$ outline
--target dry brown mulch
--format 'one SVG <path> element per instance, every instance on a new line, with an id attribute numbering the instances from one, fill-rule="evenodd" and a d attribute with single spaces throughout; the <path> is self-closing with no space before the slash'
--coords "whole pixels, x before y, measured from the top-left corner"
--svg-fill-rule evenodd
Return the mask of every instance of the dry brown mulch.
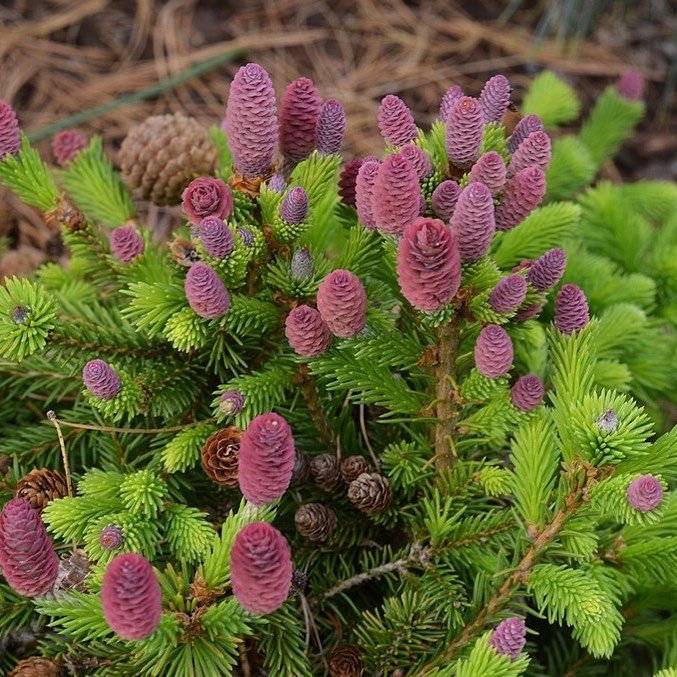
<path id="1" fill-rule="evenodd" d="M 649 115 L 610 171 L 609 176 L 667 178 L 675 176 L 675 122 L 670 117 L 672 102 L 666 80 L 675 49 L 670 39 L 675 22 L 667 0 L 648 0 L 642 3 L 611 1 L 587 39 L 566 42 L 556 34 L 562 22 L 545 31 L 548 3 L 516 2 L 517 10 L 506 24 L 500 18 L 508 3 L 490 0 L 467 3 L 445 0 L 257 0 L 235 3 L 218 0 L 6 0 L 0 7 L 0 98 L 13 103 L 26 130 L 33 132 L 73 114 L 149 87 L 223 52 L 236 52 L 233 60 L 152 99 L 119 108 L 78 126 L 86 134 L 101 134 L 113 153 L 131 125 L 154 113 L 182 110 L 211 125 L 224 115 L 228 80 L 245 61 L 258 61 L 270 71 L 279 95 L 289 81 L 303 74 L 313 78 L 323 96 L 340 98 L 348 113 L 346 155 L 378 153 L 383 146 L 374 122 L 379 99 L 389 92 L 400 94 L 412 108 L 420 125 L 427 126 L 436 113 L 440 97 L 450 83 L 460 84 L 470 93 L 477 93 L 488 76 L 503 71 L 513 83 L 517 102 L 533 73 L 550 67 L 572 82 L 588 105 L 602 88 L 630 65 L 641 68 L 649 82 Z M 38 215 L 4 192 L 0 197 L 0 234 L 9 237 L 16 272 L 29 271 L 51 240 Z M 38 145 L 50 157 L 48 140 Z"/>

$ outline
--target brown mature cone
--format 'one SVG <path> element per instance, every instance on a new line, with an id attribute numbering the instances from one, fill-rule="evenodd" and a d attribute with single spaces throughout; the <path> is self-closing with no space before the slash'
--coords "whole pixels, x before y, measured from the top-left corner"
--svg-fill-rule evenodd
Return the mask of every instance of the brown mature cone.
<path id="1" fill-rule="evenodd" d="M 302 452 L 297 451 L 294 468 L 293 469 L 291 481 L 291 485 L 298 485 L 303 483 L 310 477 L 310 461 L 307 455 Z"/>
<path id="2" fill-rule="evenodd" d="M 15 668 L 8 675 L 8 677 L 58 677 L 62 674 L 58 664 L 49 659 L 38 656 L 33 656 L 19 662 Z"/>
<path id="3" fill-rule="evenodd" d="M 336 648 L 330 657 L 329 664 L 330 677 L 362 677 L 365 671 L 365 667 L 361 659 L 361 650 L 357 647 L 353 645 L 341 645 Z"/>
<path id="4" fill-rule="evenodd" d="M 211 175 L 217 166 L 219 152 L 208 131 L 194 119 L 180 113 L 153 116 L 131 129 L 121 145 L 119 160 L 123 180 L 141 199 L 148 199 L 155 205 L 174 205 L 180 202 L 182 192 L 191 180 L 200 176 Z"/>
<path id="5" fill-rule="evenodd" d="M 363 473 L 351 482 L 348 491 L 348 496 L 355 506 L 365 513 L 374 513 L 383 511 L 389 506 L 392 500 L 392 492 L 389 481 L 387 478 L 377 473 Z"/>
<path id="6" fill-rule="evenodd" d="M 329 508 L 321 504 L 313 503 L 309 503 L 300 506 L 295 513 L 295 525 L 298 532 L 310 541 L 318 543 L 326 542 L 330 537 L 334 531 L 338 523 L 335 513 Z"/>
<path id="7" fill-rule="evenodd" d="M 336 490 L 342 483 L 342 479 L 338 461 L 336 457 L 330 454 L 322 454 L 310 460 L 310 469 L 314 482 L 324 491 L 330 493 Z"/>
<path id="8" fill-rule="evenodd" d="M 6 475 L 13 466 L 13 462 L 12 458 L 8 455 L 4 454 L 0 454 L 0 477 Z"/>
<path id="9" fill-rule="evenodd" d="M 60 560 L 57 577 L 54 586 L 54 590 L 75 590 L 81 592 L 87 592 L 87 587 L 85 583 L 85 579 L 90 572 L 90 563 L 85 552 L 79 548 L 73 551 L 64 554 Z"/>
<path id="10" fill-rule="evenodd" d="M 243 433 L 241 429 L 235 426 L 230 426 L 216 432 L 207 438 L 202 449 L 202 466 L 206 474 L 215 482 L 229 488 L 238 488 L 238 466 L 240 445 Z"/>
<path id="11" fill-rule="evenodd" d="M 356 479 L 360 474 L 371 471 L 371 465 L 367 459 L 362 456 L 354 455 L 355 456 L 350 456 L 341 461 L 340 470 L 343 478 L 346 483 L 349 483 Z"/>
<path id="12" fill-rule="evenodd" d="M 68 492 L 66 478 L 58 471 L 45 468 L 40 469 L 34 469 L 20 480 L 17 485 L 14 494 L 14 498 L 22 498 L 28 501 L 35 510 L 40 514 L 46 505 L 51 501 L 66 496 Z"/>

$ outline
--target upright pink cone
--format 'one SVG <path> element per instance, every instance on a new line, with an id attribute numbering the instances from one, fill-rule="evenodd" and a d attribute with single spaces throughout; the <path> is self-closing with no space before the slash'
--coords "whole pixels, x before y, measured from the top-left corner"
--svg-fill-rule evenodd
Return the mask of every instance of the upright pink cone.
<path id="1" fill-rule="evenodd" d="M 289 84 L 282 98 L 279 115 L 280 149 L 284 156 L 293 162 L 297 163 L 309 156 L 315 147 L 315 138 L 316 128 L 322 107 L 322 100 L 312 80 L 306 77 L 301 77 Z"/>
<path id="2" fill-rule="evenodd" d="M 528 266 L 526 278 L 529 283 L 538 291 L 543 292 L 548 290 L 557 284 L 564 274 L 567 263 L 567 258 L 566 253 L 563 249 L 557 248 L 546 252 Z"/>
<path id="3" fill-rule="evenodd" d="M 4 101 L 0 101 L 0 161 L 8 155 L 16 155 L 19 151 L 21 146 L 20 131 L 18 120 L 15 112 L 11 105 Z"/>
<path id="4" fill-rule="evenodd" d="M 207 319 L 218 319 L 227 313 L 230 303 L 230 297 L 227 289 L 213 268 L 202 262 L 198 262 L 188 269 L 184 285 L 186 297 L 192 309 L 200 316 Z"/>
<path id="5" fill-rule="evenodd" d="M 230 188 L 222 179 L 210 177 L 201 177 L 191 181 L 182 194 L 182 210 L 192 224 L 197 225 L 205 218 L 209 216 L 215 216 L 226 221 L 232 213 L 234 204 L 232 192 Z"/>
<path id="6" fill-rule="evenodd" d="M 203 218 L 199 225 L 200 229 L 200 238 L 206 252 L 211 256 L 217 259 L 225 259 L 233 252 L 235 245 L 233 234 L 224 221 L 219 218 L 214 216 Z"/>
<path id="7" fill-rule="evenodd" d="M 472 168 L 470 174 L 469 181 L 482 183 L 487 186 L 494 196 L 500 192 L 504 186 L 507 172 L 504 160 L 497 151 L 489 151 L 481 156 Z"/>
<path id="8" fill-rule="evenodd" d="M 527 282 L 523 276 L 516 274 L 512 274 L 500 280 L 492 290 L 488 298 L 489 305 L 495 312 L 502 313 L 508 313 L 516 311 L 525 299 L 527 291 Z"/>
<path id="9" fill-rule="evenodd" d="M 446 123 L 448 117 L 454 103 L 464 95 L 463 89 L 457 85 L 452 85 L 445 93 L 441 101 L 439 111 L 439 119 L 442 123 Z"/>
<path id="10" fill-rule="evenodd" d="M 540 379 L 534 374 L 530 374 L 519 378 L 512 387 L 511 392 L 511 400 L 514 406 L 521 411 L 528 412 L 540 405 L 544 396 L 544 386 Z"/>
<path id="11" fill-rule="evenodd" d="M 645 80 L 643 75 L 638 70 L 630 69 L 623 74 L 616 83 L 616 90 L 620 96 L 631 101 L 641 101 L 643 97 L 645 86 Z"/>
<path id="12" fill-rule="evenodd" d="M 446 122 L 446 130 L 445 145 L 448 157 L 454 166 L 464 167 L 477 159 L 482 144 L 483 130 L 484 124 L 482 107 L 476 99 L 464 96 L 459 99 L 453 104 Z"/>
<path id="13" fill-rule="evenodd" d="M 363 162 L 363 158 L 355 158 L 342 166 L 338 183 L 339 189 L 339 195 L 343 203 L 348 206 L 356 207 L 356 183 L 359 170 Z"/>
<path id="14" fill-rule="evenodd" d="M 65 167 L 75 156 L 79 151 L 88 147 L 88 140 L 75 130 L 63 130 L 55 135 L 52 140 L 52 149 L 55 160 L 60 167 Z"/>
<path id="15" fill-rule="evenodd" d="M 238 602 L 247 612 L 257 615 L 272 613 L 282 606 L 289 594 L 292 580 L 292 564 L 290 548 L 284 536 L 270 524 L 263 522 L 254 522 L 240 530 L 234 540 L 230 555 L 231 582 L 233 593 Z"/>
<path id="16" fill-rule="evenodd" d="M 285 321 L 285 334 L 291 346 L 297 354 L 306 357 L 315 357 L 326 352 L 331 344 L 333 335 L 317 310 L 306 305 L 300 305 L 291 310 Z"/>
<path id="17" fill-rule="evenodd" d="M 289 486 L 296 458 L 296 451 L 290 426 L 283 417 L 275 413 L 267 413 L 255 417 L 248 426 L 242 437 L 240 448 L 238 482 L 243 495 L 249 501 L 257 505 L 265 505 L 282 496 Z"/>
<path id="18" fill-rule="evenodd" d="M 264 177 L 268 175 L 274 155 L 278 134 L 278 123 L 274 88 L 268 74 L 259 64 L 249 63 L 238 70 L 232 82 L 228 98 L 225 121 L 225 127 L 236 170 L 246 178 Z"/>
<path id="19" fill-rule="evenodd" d="M 523 620 L 516 617 L 511 617 L 501 622 L 494 631 L 490 639 L 490 644 L 496 649 L 497 653 L 509 656 L 513 661 L 517 658 L 526 644 L 526 628 Z"/>
<path id="20" fill-rule="evenodd" d="M 486 82 L 479 99 L 482 109 L 484 120 L 487 123 L 501 121 L 510 103 L 511 91 L 511 87 L 509 81 L 502 75 L 495 75 Z"/>
<path id="21" fill-rule="evenodd" d="M 451 222 L 455 232 L 462 261 L 475 261 L 482 257 L 489 248 L 496 229 L 493 198 L 488 187 L 481 183 L 474 182 L 465 187 L 459 197 Z"/>
<path id="22" fill-rule="evenodd" d="M 642 512 L 648 512 L 658 507 L 663 500 L 663 489 L 660 481 L 652 475 L 648 474 L 639 477 L 632 481 L 629 485 L 626 493 L 627 499 L 632 507 Z"/>
<path id="23" fill-rule="evenodd" d="M 388 156 L 380 166 L 375 181 L 372 197 L 372 211 L 374 220 L 378 229 L 391 234 L 401 234 L 406 226 L 410 224 L 419 214 L 420 200 L 420 190 L 418 177 L 412 163 L 397 153 Z"/>
<path id="24" fill-rule="evenodd" d="M 372 209 L 374 188 L 379 170 L 380 162 L 375 159 L 368 159 L 362 163 L 357 174 L 355 189 L 355 200 L 358 218 L 361 224 L 371 230 L 377 228 Z"/>
<path id="25" fill-rule="evenodd" d="M 342 146 L 346 125 L 346 117 L 344 109 L 341 103 L 334 99 L 329 99 L 324 104 L 318 118 L 315 134 L 315 146 L 319 152 L 326 155 L 338 153 Z"/>
<path id="26" fill-rule="evenodd" d="M 96 359 L 87 362 L 83 369 L 82 375 L 84 384 L 91 394 L 102 399 L 110 399 L 116 396 L 121 389 L 121 381 L 119 376 L 115 370 L 106 362 L 100 359 Z"/>
<path id="27" fill-rule="evenodd" d="M 103 577 L 101 596 L 104 616 L 110 628 L 125 640 L 140 640 L 150 635 L 158 628 L 162 615 L 162 596 L 157 577 L 151 565 L 142 555 L 132 552 L 117 555 L 109 564 Z"/>
<path id="28" fill-rule="evenodd" d="M 519 146 L 531 133 L 544 130 L 544 127 L 540 117 L 534 114 L 529 114 L 520 120 L 515 127 L 509 141 L 508 147 L 511 154 L 514 154 Z"/>
<path id="29" fill-rule="evenodd" d="M 297 186 L 289 191 L 283 200 L 280 206 L 280 215 L 283 221 L 291 225 L 301 224 L 305 219 L 308 213 L 308 195 L 303 187 Z"/>
<path id="30" fill-rule="evenodd" d="M 360 281 L 351 271 L 338 269 L 328 274 L 321 283 L 317 295 L 317 307 L 323 319 L 333 334 L 341 338 L 350 338 L 360 333 L 366 325 L 367 295 Z"/>
<path id="31" fill-rule="evenodd" d="M 430 175 L 433 169 L 432 162 L 428 153 L 419 147 L 412 143 L 405 144 L 400 150 L 399 154 L 410 162 L 416 171 L 419 181 Z"/>
<path id="32" fill-rule="evenodd" d="M 503 231 L 510 230 L 522 222 L 541 202 L 546 190 L 546 183 L 545 174 L 540 167 L 529 167 L 522 170 L 508 182 L 501 202 L 496 209 L 496 229 Z"/>
<path id="33" fill-rule="evenodd" d="M 122 226 L 114 229 L 110 232 L 109 239 L 111 250 L 116 259 L 124 264 L 128 264 L 143 253 L 145 246 L 143 239 L 133 226 Z"/>
<path id="34" fill-rule="evenodd" d="M 508 373 L 512 364 L 514 354 L 512 342 L 505 329 L 497 325 L 488 325 L 482 329 L 478 337 L 474 350 L 475 363 L 479 372 L 488 378 L 497 378 Z"/>
<path id="35" fill-rule="evenodd" d="M 461 192 L 461 188 L 457 182 L 449 179 L 441 182 L 434 190 L 431 197 L 431 205 L 433 210 L 438 217 L 445 221 L 449 221 L 451 219 Z"/>
<path id="36" fill-rule="evenodd" d="M 399 246 L 397 261 L 398 282 L 404 296 L 414 307 L 427 312 L 433 312 L 441 309 L 451 301 L 459 289 L 461 277 L 460 257 L 452 229 L 437 219 L 419 217 L 406 228 Z"/>
<path id="37" fill-rule="evenodd" d="M 9 585 L 15 592 L 30 597 L 34 597 L 50 593 L 58 575 L 59 560 L 53 545 L 39 516 L 26 499 L 16 498 L 6 503 L 0 514 L 0 564 L 2 574 Z"/>
<path id="38" fill-rule="evenodd" d="M 409 109 L 403 100 L 394 95 L 390 94 L 383 98 L 379 107 L 378 114 L 378 127 L 382 136 L 387 144 L 394 147 L 400 147 L 417 138 L 418 131 L 412 115 Z"/>
<path id="39" fill-rule="evenodd" d="M 571 334 L 584 328 L 589 323 L 589 310 L 587 300 L 583 291 L 576 284 L 565 284 L 557 295 L 555 307 L 555 323 L 558 330 L 564 334 Z"/>
<path id="40" fill-rule="evenodd" d="M 540 167 L 544 172 L 548 170 L 552 155 L 552 149 L 549 135 L 544 131 L 537 131 L 531 133 L 519 146 L 513 155 L 508 170 L 508 176 L 511 177 L 523 169 L 530 167 Z"/>

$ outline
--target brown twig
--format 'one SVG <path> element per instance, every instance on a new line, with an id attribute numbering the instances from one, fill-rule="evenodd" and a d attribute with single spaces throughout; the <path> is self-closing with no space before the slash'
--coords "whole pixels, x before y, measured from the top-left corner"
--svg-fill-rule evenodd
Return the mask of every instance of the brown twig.
<path id="1" fill-rule="evenodd" d="M 333 448 L 336 444 L 337 440 L 335 435 L 331 428 L 326 412 L 319 402 L 319 395 L 312 375 L 306 364 L 301 364 L 298 370 L 295 378 L 295 382 L 299 387 L 303 396 L 315 426 L 322 436 L 323 440 L 328 446 Z"/>
<path id="2" fill-rule="evenodd" d="M 145 434 L 158 434 L 170 432 L 176 432 L 192 428 L 197 426 L 214 422 L 216 418 L 211 418 L 187 424 L 162 428 L 147 429 L 135 428 L 122 428 L 118 427 L 102 426 L 91 424 L 83 424 L 58 420 L 55 415 L 54 412 L 48 412 L 48 419 L 50 413 L 54 416 L 51 420 L 58 423 L 63 426 L 77 429 L 116 433 Z"/>

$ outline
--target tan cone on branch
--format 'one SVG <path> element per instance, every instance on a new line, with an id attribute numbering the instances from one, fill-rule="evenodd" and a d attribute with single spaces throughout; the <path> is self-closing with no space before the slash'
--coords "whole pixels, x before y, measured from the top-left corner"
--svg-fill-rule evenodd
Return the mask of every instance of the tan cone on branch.
<path id="1" fill-rule="evenodd" d="M 321 543 L 326 542 L 330 537 L 336 528 L 338 521 L 334 512 L 329 508 L 321 504 L 315 503 L 310 503 L 299 506 L 295 514 L 295 527 L 300 534 L 312 542 Z"/>
<path id="2" fill-rule="evenodd" d="M 340 470 L 343 478 L 346 483 L 349 483 L 356 479 L 361 474 L 372 470 L 371 465 L 367 459 L 362 456 L 354 455 L 346 458 L 341 461 Z"/>
<path id="3" fill-rule="evenodd" d="M 361 651 L 358 647 L 351 645 L 341 645 L 336 648 L 330 657 L 329 664 L 330 677 L 362 677 L 365 671 L 365 667 L 361 658 Z"/>
<path id="4" fill-rule="evenodd" d="M 238 488 L 238 470 L 240 445 L 243 433 L 241 429 L 235 426 L 231 426 L 220 430 L 208 437 L 204 444 L 201 455 L 204 472 L 215 482 L 229 488 Z"/>
<path id="5" fill-rule="evenodd" d="M 322 454 L 311 459 L 310 467 L 311 474 L 315 483 L 325 492 L 330 493 L 336 490 L 342 483 L 342 477 L 340 472 L 339 463 L 336 457 L 330 454 Z"/>
<path id="6" fill-rule="evenodd" d="M 153 116 L 131 129 L 121 146 L 119 158 L 123 181 L 142 199 L 148 199 L 155 205 L 174 205 L 180 202 L 182 192 L 191 180 L 200 176 L 211 175 L 217 166 L 220 151 L 211 139 L 208 130 L 195 120 L 180 113 Z"/>
<path id="7" fill-rule="evenodd" d="M 392 492 L 389 481 L 387 478 L 377 473 L 363 473 L 350 484 L 348 491 L 348 496 L 351 501 L 357 508 L 366 513 L 373 513 L 380 512 L 388 508 L 392 500 Z"/>
<path id="8" fill-rule="evenodd" d="M 86 553 L 80 549 L 75 550 L 64 554 L 60 559 L 57 577 L 54 586 L 54 590 L 75 590 L 81 592 L 87 592 L 87 587 L 85 581 L 91 570 L 90 563 Z"/>
<path id="9" fill-rule="evenodd" d="M 45 468 L 40 469 L 34 469 L 20 480 L 17 485 L 14 494 L 15 498 L 22 498 L 28 501 L 35 510 L 40 514 L 48 503 L 55 499 L 62 498 L 68 494 L 66 478 L 58 471 Z"/>
<path id="10" fill-rule="evenodd" d="M 8 677 L 59 677 L 62 673 L 57 663 L 49 659 L 38 656 L 33 656 L 19 662 L 15 668 L 8 675 Z"/>

